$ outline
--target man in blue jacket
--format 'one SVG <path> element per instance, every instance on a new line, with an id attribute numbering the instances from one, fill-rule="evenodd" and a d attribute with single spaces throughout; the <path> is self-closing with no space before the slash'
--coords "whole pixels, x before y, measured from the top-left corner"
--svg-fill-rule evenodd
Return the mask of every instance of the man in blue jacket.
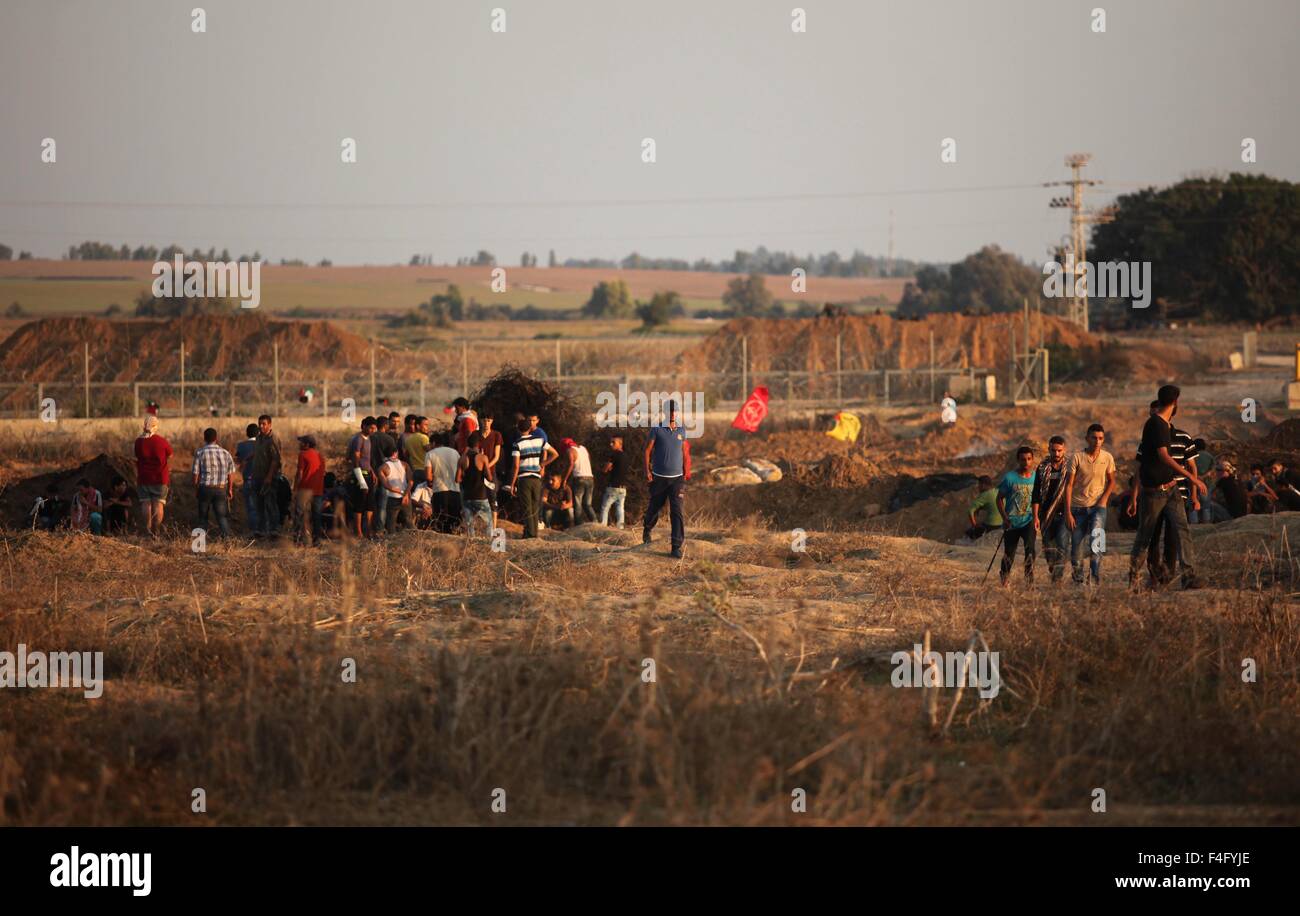
<path id="1" fill-rule="evenodd" d="M 643 525 L 643 544 L 650 544 L 652 530 L 666 501 L 669 505 L 671 525 L 671 557 L 681 558 L 685 535 L 683 499 L 685 481 L 689 480 L 691 471 L 689 444 L 680 425 L 678 409 L 675 400 L 667 403 L 668 423 L 650 428 L 645 455 L 646 478 L 650 486 L 649 499 Z"/>

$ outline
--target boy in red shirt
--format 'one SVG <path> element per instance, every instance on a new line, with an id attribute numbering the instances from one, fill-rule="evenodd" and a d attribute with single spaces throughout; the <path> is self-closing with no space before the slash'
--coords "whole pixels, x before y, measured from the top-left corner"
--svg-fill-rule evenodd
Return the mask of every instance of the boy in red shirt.
<path id="1" fill-rule="evenodd" d="M 298 436 L 300 448 L 294 485 L 294 506 L 298 516 L 303 543 L 309 547 L 313 545 L 313 535 L 319 528 L 324 491 L 325 466 L 313 435 Z"/>

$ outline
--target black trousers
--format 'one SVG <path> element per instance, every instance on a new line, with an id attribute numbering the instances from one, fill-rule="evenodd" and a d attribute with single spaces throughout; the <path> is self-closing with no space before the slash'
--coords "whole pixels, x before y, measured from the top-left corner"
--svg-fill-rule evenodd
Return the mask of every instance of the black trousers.
<path id="1" fill-rule="evenodd" d="M 671 527 L 671 545 L 674 550 L 680 549 L 684 542 L 684 477 L 661 477 L 656 475 L 650 485 L 650 496 L 644 519 L 643 528 L 644 535 L 648 537 L 655 526 L 660 512 L 666 502 L 669 506 Z"/>
<path id="2" fill-rule="evenodd" d="M 1036 538 L 1032 520 L 1021 528 L 1006 528 L 1003 544 L 1004 551 L 1000 567 L 1000 577 L 1003 584 L 1008 580 L 1013 565 L 1016 548 L 1018 543 L 1023 543 L 1024 551 L 1024 564 L 1025 578 L 1027 582 L 1032 582 L 1034 565 L 1036 554 Z"/>

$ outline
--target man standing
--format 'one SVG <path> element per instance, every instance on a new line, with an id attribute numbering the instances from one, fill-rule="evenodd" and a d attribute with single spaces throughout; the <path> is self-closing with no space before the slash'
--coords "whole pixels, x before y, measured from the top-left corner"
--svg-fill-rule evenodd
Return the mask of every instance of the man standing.
<path id="1" fill-rule="evenodd" d="M 1017 544 L 1022 542 L 1024 549 L 1024 571 L 1026 584 L 1032 584 L 1038 522 L 1033 501 L 1036 477 L 1032 469 L 1033 448 L 1021 445 L 1017 452 L 1017 470 L 1008 471 L 999 482 L 997 506 L 1003 520 L 1003 558 L 1000 565 L 1000 581 L 1004 587 L 1008 585 Z"/>
<path id="2" fill-rule="evenodd" d="M 1101 425 L 1095 423 L 1088 427 L 1086 434 L 1087 447 L 1084 451 L 1074 453 L 1070 461 L 1066 489 L 1066 524 L 1071 530 L 1071 544 L 1070 553 L 1073 583 L 1084 584 L 1084 579 L 1079 551 L 1083 540 L 1088 539 L 1090 580 L 1093 585 L 1100 584 L 1100 570 L 1104 547 L 1104 533 L 1108 503 L 1115 483 L 1116 469 L 1113 455 L 1102 447 L 1105 441 L 1105 431 Z"/>
<path id="3" fill-rule="evenodd" d="M 452 435 L 450 431 L 440 431 L 434 438 L 435 447 L 427 453 L 427 463 L 428 478 L 433 490 L 432 496 L 436 529 L 447 534 L 461 526 L 462 505 L 460 489 L 457 480 L 457 470 L 461 455 L 455 448 L 451 447 Z"/>
<path id="4" fill-rule="evenodd" d="M 257 424 L 248 424 L 246 428 L 246 438 L 237 445 L 234 457 L 242 478 L 241 490 L 246 518 L 246 531 L 251 535 L 255 535 L 260 529 L 257 507 L 257 488 L 253 485 L 252 462 L 259 430 Z"/>
<path id="5" fill-rule="evenodd" d="M 276 491 L 276 478 L 282 467 L 281 447 L 272 430 L 272 418 L 267 413 L 258 417 L 259 432 L 252 462 L 252 474 L 255 485 L 258 489 L 258 507 L 260 530 L 263 536 L 270 538 L 278 534 L 281 522 L 280 506 Z"/>
<path id="6" fill-rule="evenodd" d="M 371 443 L 371 467 L 373 479 L 379 481 L 382 467 L 396 447 L 396 438 L 389 433 L 389 417 L 381 416 L 374 419 L 375 428 L 370 437 Z M 386 497 L 383 485 L 376 485 L 371 492 L 371 509 L 377 513 L 383 508 L 381 504 Z"/>
<path id="7" fill-rule="evenodd" d="M 616 434 L 610 438 L 610 456 L 603 468 L 606 478 L 606 487 L 603 495 L 600 516 L 600 524 L 608 526 L 611 507 L 615 510 L 616 525 L 620 530 L 625 527 L 624 510 L 626 495 L 626 486 L 628 466 L 628 458 L 623 449 L 623 437 Z"/>
<path id="8" fill-rule="evenodd" d="M 451 445 L 460 455 L 466 451 L 469 434 L 478 430 L 478 424 L 477 415 L 470 409 L 470 405 L 467 399 L 463 397 L 458 397 L 450 404 L 455 414 L 452 424 L 453 441 Z"/>
<path id="9" fill-rule="evenodd" d="M 481 427 L 481 438 L 479 447 L 487 459 L 488 475 L 485 483 L 491 508 L 491 524 L 494 530 L 497 525 L 497 496 L 498 492 L 497 475 L 497 468 L 502 453 L 503 441 L 501 433 L 493 428 L 494 424 L 494 417 L 486 413 L 480 417 Z"/>
<path id="10" fill-rule="evenodd" d="M 691 469 L 689 444 L 679 424 L 679 415 L 676 401 L 667 402 L 668 422 L 651 428 L 645 453 L 645 474 L 650 487 L 649 499 L 643 523 L 643 544 L 650 544 L 652 531 L 665 502 L 669 504 L 671 528 L 671 557 L 681 559 L 684 540 L 684 483 L 690 479 Z"/>
<path id="11" fill-rule="evenodd" d="M 482 432 L 477 430 L 468 436 L 466 452 L 459 458 L 456 479 L 462 498 L 462 519 L 467 538 L 473 536 L 475 518 L 482 518 L 485 530 L 485 537 L 490 538 L 492 534 L 492 514 L 487 485 L 489 472 L 488 459 L 481 450 Z"/>
<path id="12" fill-rule="evenodd" d="M 298 517 L 302 542 L 307 547 L 313 546 L 314 538 L 321 523 L 321 511 L 325 490 L 325 467 L 323 457 L 318 453 L 316 439 L 310 435 L 302 435 L 298 437 L 299 449 L 294 484 L 294 507 Z"/>
<path id="13" fill-rule="evenodd" d="M 413 484 L 418 484 L 427 481 L 426 467 L 427 463 L 427 454 L 430 444 L 428 418 L 423 416 L 412 417 L 412 428 L 404 435 L 401 445 L 405 457 L 411 469 Z"/>
<path id="14" fill-rule="evenodd" d="M 172 448 L 165 438 L 158 434 L 159 421 L 156 414 L 151 413 L 145 416 L 142 434 L 135 440 L 134 448 L 137 465 L 137 484 L 142 513 L 145 517 L 146 531 L 150 536 L 157 537 L 161 535 L 165 509 L 169 488 L 169 461 L 173 453 Z"/>
<path id="15" fill-rule="evenodd" d="M 595 483 L 588 449 L 569 438 L 562 440 L 567 452 L 568 463 L 563 482 L 571 486 L 573 497 L 573 514 L 574 524 L 597 521 L 593 504 Z"/>
<path id="16" fill-rule="evenodd" d="M 350 472 L 347 484 L 348 507 L 352 514 L 353 532 L 358 539 L 365 537 L 371 529 L 373 496 L 372 492 L 375 488 L 375 478 L 372 466 L 372 445 L 370 437 L 375 427 L 375 418 L 368 416 L 362 420 L 360 430 L 348 441 L 347 458 Z"/>
<path id="17" fill-rule="evenodd" d="M 1141 556 L 1151 543 L 1157 525 L 1162 518 L 1166 526 L 1167 536 L 1172 533 L 1177 539 L 1179 564 L 1184 588 L 1193 588 L 1198 586 L 1194 571 L 1194 555 L 1183 498 L 1177 487 L 1177 478 L 1189 472 L 1171 457 L 1171 420 L 1177 408 L 1180 391 L 1176 385 L 1165 385 L 1160 388 L 1157 397 L 1158 409 L 1144 424 L 1140 449 L 1139 486 L 1131 498 L 1129 512 L 1138 511 L 1140 521 L 1130 558 L 1129 585 L 1135 586 Z"/>
<path id="18" fill-rule="evenodd" d="M 217 443 L 217 430 L 210 427 L 203 432 L 204 445 L 195 451 L 192 467 L 192 476 L 197 498 L 196 527 L 207 530 L 209 508 L 215 517 L 223 538 L 227 538 L 232 534 L 228 518 L 230 500 L 233 496 L 233 475 L 235 471 L 235 462 L 229 452 Z"/>
<path id="19" fill-rule="evenodd" d="M 559 456 L 530 419 L 522 419 L 517 423 L 518 436 L 511 447 L 511 454 L 514 460 L 514 470 L 510 486 L 511 495 L 520 497 L 524 516 L 524 538 L 537 538 L 541 496 L 541 476 L 546 467 Z"/>

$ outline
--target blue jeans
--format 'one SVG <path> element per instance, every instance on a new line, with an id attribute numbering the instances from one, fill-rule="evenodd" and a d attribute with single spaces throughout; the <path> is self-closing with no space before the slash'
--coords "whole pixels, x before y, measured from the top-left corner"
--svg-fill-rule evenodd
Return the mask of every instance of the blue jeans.
<path id="1" fill-rule="evenodd" d="M 196 527 L 207 530 L 209 512 L 214 515 L 222 536 L 230 537 L 231 531 L 228 519 L 228 503 L 226 487 L 222 486 L 205 486 L 197 487 L 197 508 Z"/>
<path id="2" fill-rule="evenodd" d="M 1048 525 L 1042 528 L 1041 533 L 1044 551 L 1044 557 L 1048 565 L 1052 582 L 1058 582 L 1063 578 L 1065 559 L 1070 543 L 1070 532 L 1065 522 L 1064 511 L 1057 513 Z"/>
<path id="3" fill-rule="evenodd" d="M 260 530 L 259 521 L 260 516 L 258 502 L 257 488 L 245 485 L 242 491 L 246 517 L 246 528 L 249 533 L 255 533 Z"/>
<path id="4" fill-rule="evenodd" d="M 600 512 L 600 524 L 608 526 L 608 519 L 611 507 L 614 508 L 617 521 L 617 527 L 623 528 L 625 523 L 624 510 L 627 491 L 625 487 L 607 487 L 603 494 Z"/>
<path id="5" fill-rule="evenodd" d="M 1097 530 L 1104 531 L 1107 510 L 1104 505 L 1087 508 L 1075 508 L 1071 510 L 1074 522 L 1070 553 L 1073 572 L 1073 581 L 1080 584 L 1084 581 L 1079 547 L 1086 538 L 1088 542 L 1090 577 L 1093 582 L 1099 582 L 1101 563 L 1104 551 L 1097 548 L 1104 545 L 1104 535 L 1096 539 L 1093 532 Z"/>

